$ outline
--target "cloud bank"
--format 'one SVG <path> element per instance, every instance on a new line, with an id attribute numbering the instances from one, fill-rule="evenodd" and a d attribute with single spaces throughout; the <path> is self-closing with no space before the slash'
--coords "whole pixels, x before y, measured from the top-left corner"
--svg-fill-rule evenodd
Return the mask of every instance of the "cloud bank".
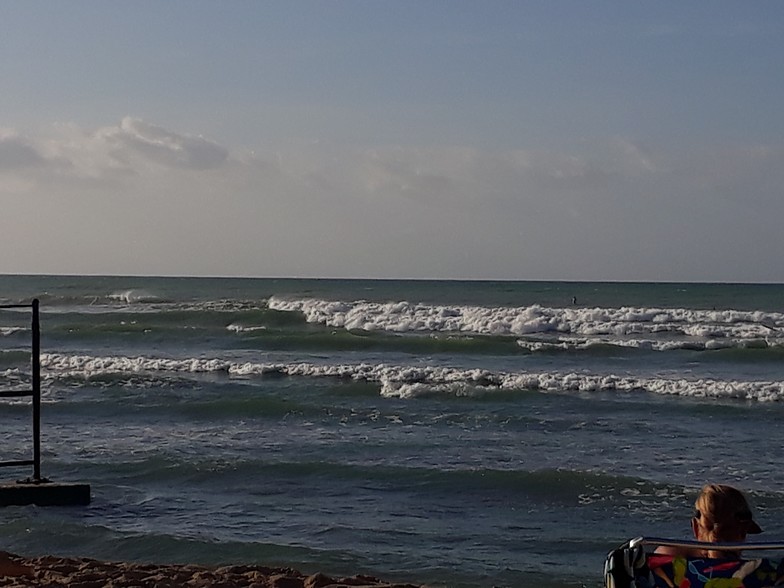
<path id="1" fill-rule="evenodd" d="M 784 185 L 784 153 L 779 145 L 729 145 L 718 148 L 697 147 L 677 153 L 653 150 L 624 137 L 577 142 L 561 150 L 484 150 L 471 146 L 350 146 L 318 143 L 260 144 L 255 151 L 238 150 L 192 133 L 181 132 L 128 116 L 115 125 L 92 129 L 61 123 L 36 134 L 10 130 L 0 131 L 0 201 L 7 212 L 0 224 L 3 249 L 17 252 L 0 272 L 225 275 L 259 275 L 538 279 L 730 280 L 775 281 L 784 279 L 784 265 L 773 252 L 782 249 L 777 220 L 784 212 L 780 196 Z M 34 236 L 26 219 L 36 219 Z"/>
<path id="2" fill-rule="evenodd" d="M 4 131 L 0 129 L 0 170 L 7 169 L 7 170 L 24 169 L 42 164 L 44 160 L 35 148 L 27 143 L 24 139 L 20 137 L 13 131 Z"/>

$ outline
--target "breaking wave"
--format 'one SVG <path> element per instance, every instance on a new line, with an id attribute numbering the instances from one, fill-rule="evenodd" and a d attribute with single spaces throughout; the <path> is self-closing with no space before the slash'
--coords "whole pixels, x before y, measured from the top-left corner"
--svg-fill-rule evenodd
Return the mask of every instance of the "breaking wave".
<path id="1" fill-rule="evenodd" d="M 698 398 L 735 399 L 758 401 L 784 401 L 784 382 L 761 380 L 724 380 L 708 378 L 660 377 L 636 377 L 613 374 L 599 374 L 563 371 L 499 372 L 482 369 L 464 369 L 440 366 L 415 366 L 359 363 L 355 364 L 279 363 L 260 363 L 198 358 L 178 359 L 143 357 L 67 355 L 63 354 L 43 354 L 41 360 L 44 376 L 50 380 L 81 378 L 87 381 L 113 375 L 131 378 L 153 374 L 198 374 L 223 372 L 232 377 L 253 377 L 276 376 L 319 378 L 336 378 L 379 385 L 381 396 L 407 399 L 435 395 L 462 396 L 482 396 L 502 391 L 526 390 L 548 392 L 645 392 L 655 394 Z"/>
<path id="2" fill-rule="evenodd" d="M 552 308 L 536 305 L 521 307 L 448 306 L 403 302 L 334 301 L 315 299 L 285 299 L 273 296 L 268 301 L 268 308 L 279 311 L 301 313 L 307 322 L 334 328 L 363 331 L 382 331 L 398 333 L 451 333 L 519 337 L 519 346 L 530 351 L 581 349 L 603 345 L 659 351 L 685 350 L 712 350 L 732 348 L 757 349 L 784 347 L 784 314 L 772 312 L 728 310 L 708 310 L 622 307 L 618 308 Z"/>

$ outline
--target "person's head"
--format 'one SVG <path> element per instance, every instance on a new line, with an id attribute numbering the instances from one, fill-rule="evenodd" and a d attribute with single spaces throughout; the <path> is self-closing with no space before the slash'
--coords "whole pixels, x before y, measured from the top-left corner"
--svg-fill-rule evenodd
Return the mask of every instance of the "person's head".
<path id="1" fill-rule="evenodd" d="M 716 543 L 721 542 L 744 542 L 747 535 L 760 533 L 763 531 L 753 519 L 750 507 L 742 492 L 731 486 L 718 484 L 709 484 L 703 488 L 695 503 L 695 513 L 691 523 L 694 535 L 697 540 Z"/>

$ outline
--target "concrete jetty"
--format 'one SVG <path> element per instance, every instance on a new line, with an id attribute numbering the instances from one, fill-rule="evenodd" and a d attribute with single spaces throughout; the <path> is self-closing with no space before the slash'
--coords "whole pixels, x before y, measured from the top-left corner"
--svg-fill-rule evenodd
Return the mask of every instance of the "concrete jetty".
<path id="1" fill-rule="evenodd" d="M 74 506 L 90 504 L 90 484 L 61 483 L 46 481 L 33 482 L 32 480 L 19 480 L 21 481 L 0 483 L 0 506 L 21 506 L 29 504 L 35 504 L 39 506 Z"/>
<path id="2" fill-rule="evenodd" d="M 60 483 L 48 481 L 35 482 L 30 480 L 20 480 L 22 481 L 0 483 L 0 506 L 25 505 L 54 506 L 89 505 L 91 498 L 91 489 L 89 484 L 75 483 Z"/>

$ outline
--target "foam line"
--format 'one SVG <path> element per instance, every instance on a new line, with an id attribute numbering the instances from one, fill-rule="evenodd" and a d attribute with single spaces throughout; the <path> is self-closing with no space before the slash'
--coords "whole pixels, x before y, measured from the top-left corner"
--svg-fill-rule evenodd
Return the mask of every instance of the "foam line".
<path id="1" fill-rule="evenodd" d="M 784 346 L 784 314 L 755 311 L 673 309 L 628 307 L 616 308 L 551 308 L 535 305 L 524 307 L 445 306 L 396 302 L 381 303 L 362 301 L 349 302 L 312 299 L 284 299 L 272 296 L 268 301 L 268 308 L 280 311 L 301 313 L 308 322 L 338 328 L 369 331 L 466 333 L 499 336 L 528 337 L 534 335 L 546 335 L 557 338 L 582 337 L 589 341 L 605 341 L 615 344 L 665 349 L 690 346 L 705 349 L 747 345 L 766 346 Z"/>
<path id="2" fill-rule="evenodd" d="M 124 375 L 157 374 L 162 377 L 172 373 L 190 374 L 224 372 L 233 377 L 262 377 L 270 374 L 316 378 L 340 378 L 379 384 L 381 395 L 385 397 L 410 398 L 428 395 L 470 396 L 490 394 L 497 391 L 530 390 L 549 392 L 639 392 L 699 398 L 729 398 L 762 401 L 784 401 L 784 382 L 775 381 L 695 379 L 656 377 L 640 377 L 556 371 L 548 372 L 494 372 L 482 369 L 462 369 L 439 366 L 412 366 L 362 363 L 355 364 L 273 363 L 237 362 L 215 359 L 192 358 L 180 359 L 142 357 L 97 357 L 81 355 L 45 354 L 41 358 L 41 365 L 48 380 L 63 378 L 81 378 L 88 380 L 107 375 Z"/>

